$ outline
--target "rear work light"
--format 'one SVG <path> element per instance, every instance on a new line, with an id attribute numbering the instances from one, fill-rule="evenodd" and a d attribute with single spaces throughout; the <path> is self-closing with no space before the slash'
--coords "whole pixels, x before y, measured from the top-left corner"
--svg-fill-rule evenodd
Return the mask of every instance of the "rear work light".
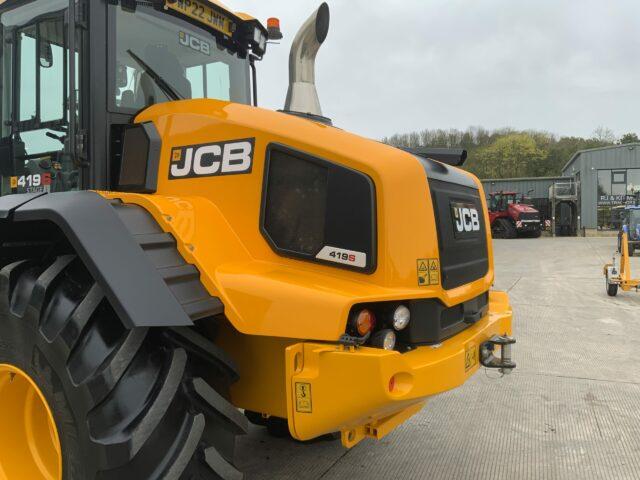
<path id="1" fill-rule="evenodd" d="M 371 310 L 367 309 L 362 309 L 353 317 L 352 322 L 352 329 L 358 336 L 363 337 L 373 331 L 375 327 L 376 323 L 376 319 L 375 315 Z"/>
<path id="2" fill-rule="evenodd" d="M 409 308 L 403 305 L 399 305 L 394 311 L 392 321 L 393 326 L 395 330 L 400 331 L 406 328 L 409 324 L 411 315 Z"/>
<path id="3" fill-rule="evenodd" d="M 396 336 L 394 331 L 390 329 L 386 329 L 378 332 L 374 334 L 371 341 L 371 345 L 378 348 L 382 348 L 386 350 L 394 350 L 396 343 Z"/>

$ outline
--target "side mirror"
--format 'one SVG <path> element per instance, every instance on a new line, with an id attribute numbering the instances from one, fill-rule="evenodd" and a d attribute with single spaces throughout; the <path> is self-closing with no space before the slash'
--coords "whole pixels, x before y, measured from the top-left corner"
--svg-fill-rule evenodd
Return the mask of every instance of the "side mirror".
<path id="1" fill-rule="evenodd" d="M 45 40 L 41 40 L 39 47 L 39 63 L 42 68 L 51 68 L 53 65 L 53 53 L 51 43 Z"/>

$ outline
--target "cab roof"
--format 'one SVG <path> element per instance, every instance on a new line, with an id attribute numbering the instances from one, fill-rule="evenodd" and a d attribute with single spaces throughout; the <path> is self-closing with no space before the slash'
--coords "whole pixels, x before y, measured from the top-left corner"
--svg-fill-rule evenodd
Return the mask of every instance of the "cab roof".
<path id="1" fill-rule="evenodd" d="M 242 20 L 247 21 L 258 21 L 255 17 L 243 12 L 236 12 L 223 3 L 218 0 L 201 0 L 205 3 L 209 3 L 234 15 Z M 26 3 L 34 0 L 0 0 L 0 5 L 7 3 L 12 3 L 18 5 L 22 3 Z"/>

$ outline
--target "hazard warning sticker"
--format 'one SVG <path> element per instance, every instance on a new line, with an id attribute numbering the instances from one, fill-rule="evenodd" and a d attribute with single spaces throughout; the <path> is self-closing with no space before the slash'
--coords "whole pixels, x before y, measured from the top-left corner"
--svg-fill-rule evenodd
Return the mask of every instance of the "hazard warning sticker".
<path id="1" fill-rule="evenodd" d="M 295 386 L 296 402 L 296 411 L 300 413 L 312 413 L 311 385 L 310 383 L 296 382 Z"/>
<path id="2" fill-rule="evenodd" d="M 429 259 L 418 259 L 417 263 L 418 286 L 440 285 L 440 268 L 439 259 L 435 258 Z"/>

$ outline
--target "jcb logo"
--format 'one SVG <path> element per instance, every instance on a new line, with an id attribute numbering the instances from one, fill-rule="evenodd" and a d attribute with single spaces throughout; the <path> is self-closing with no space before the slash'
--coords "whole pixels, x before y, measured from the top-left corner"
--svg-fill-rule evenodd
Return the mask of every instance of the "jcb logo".
<path id="1" fill-rule="evenodd" d="M 456 234 L 462 234 L 476 232 L 480 232 L 480 219 L 478 211 L 473 204 L 456 203 L 452 203 L 451 207 L 453 216 L 453 221 Z"/>
<path id="2" fill-rule="evenodd" d="M 180 31 L 179 34 L 179 40 L 181 44 L 203 54 L 210 55 L 211 47 L 209 43 L 194 36 L 186 32 Z"/>
<path id="3" fill-rule="evenodd" d="M 253 162 L 253 155 L 255 139 L 248 139 L 193 146 L 179 147 L 173 149 L 172 154 L 169 179 L 173 179 L 240 174 L 246 174 L 251 173 Z"/>

